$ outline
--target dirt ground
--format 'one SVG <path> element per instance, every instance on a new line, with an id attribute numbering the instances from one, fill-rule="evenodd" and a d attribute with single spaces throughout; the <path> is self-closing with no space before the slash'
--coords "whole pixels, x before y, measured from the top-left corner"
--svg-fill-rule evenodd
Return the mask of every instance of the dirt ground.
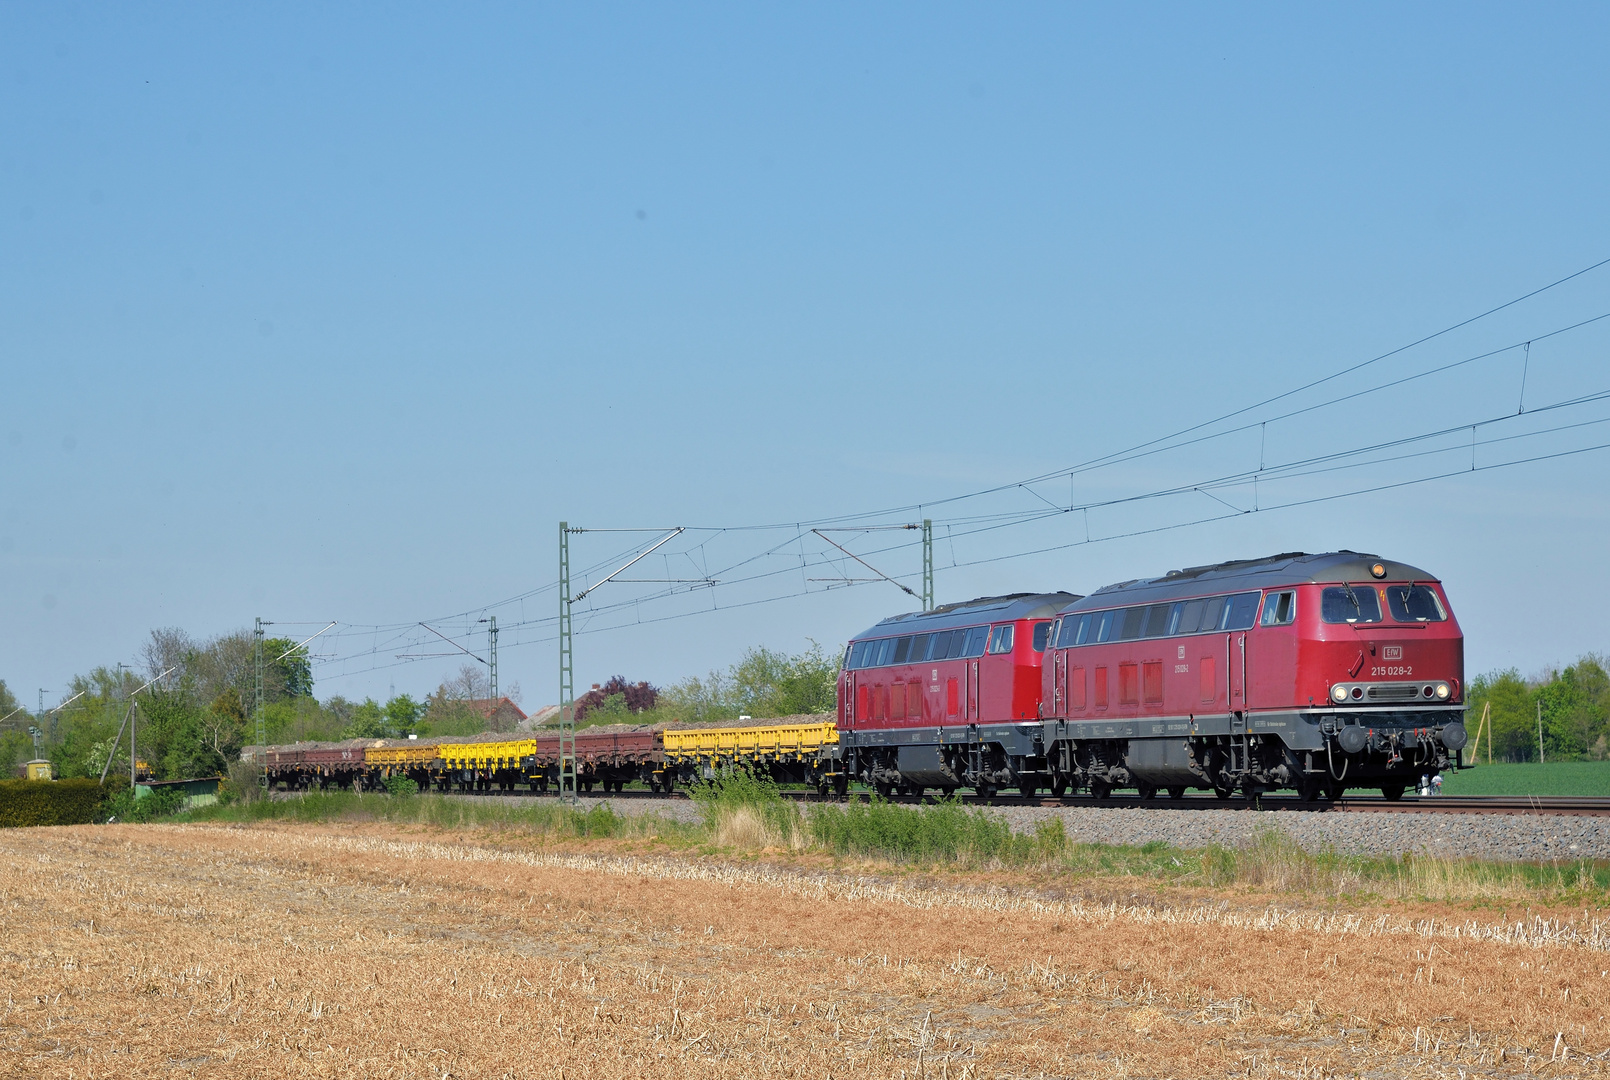
<path id="1" fill-rule="evenodd" d="M 727 1077 L 1248 1077 L 1574 1075 L 1604 1072 L 1610 952 L 1594 911 L 1561 922 L 1472 910 L 1330 910 L 1244 896 L 1116 900 L 1026 898 L 991 881 L 870 876 L 797 863 L 633 854 L 619 846 L 540 847 L 508 837 L 381 826 L 86 826 L 0 832 L 0 961 L 5 1001 L 0 1019 L 0 1076 Z"/>

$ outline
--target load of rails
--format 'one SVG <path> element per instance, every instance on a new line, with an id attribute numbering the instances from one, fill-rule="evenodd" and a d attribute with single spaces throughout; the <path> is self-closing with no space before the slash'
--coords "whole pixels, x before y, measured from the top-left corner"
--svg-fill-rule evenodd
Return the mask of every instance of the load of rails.
<path id="1" fill-rule="evenodd" d="M 807 784 L 825 793 L 830 789 L 832 756 L 823 751 L 837 741 L 837 728 L 830 718 L 811 723 L 737 727 L 672 728 L 622 725 L 578 731 L 575 737 L 578 789 L 621 792 L 627 783 L 639 782 L 662 794 L 740 766 L 781 783 Z M 241 760 L 263 767 L 271 787 L 295 790 L 337 787 L 381 788 L 389 777 L 407 777 L 424 789 L 472 792 L 512 792 L 524 787 L 539 793 L 559 788 L 559 734 L 541 732 L 515 737 L 488 735 L 469 741 L 352 740 L 335 744 L 305 744 L 246 749 Z"/>

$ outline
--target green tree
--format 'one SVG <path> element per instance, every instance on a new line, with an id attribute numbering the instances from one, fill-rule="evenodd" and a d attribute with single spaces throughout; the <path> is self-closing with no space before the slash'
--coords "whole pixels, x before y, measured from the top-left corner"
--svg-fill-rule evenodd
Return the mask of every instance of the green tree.
<path id="1" fill-rule="evenodd" d="M 705 722 L 742 715 L 761 718 L 832 712 L 835 706 L 838 669 L 836 657 L 827 655 L 815 641 L 801 654 L 791 655 L 764 647 L 752 647 L 726 672 L 712 672 L 704 679 L 690 678 L 665 689 L 661 694 L 661 713 L 689 722 Z"/>
<path id="2" fill-rule="evenodd" d="M 1467 700 L 1471 709 L 1466 713 L 1473 733 L 1485 706 L 1489 706 L 1494 756 L 1507 761 L 1529 761 L 1537 759 L 1534 693 L 1514 668 L 1477 676 L 1468 687 Z"/>
<path id="3" fill-rule="evenodd" d="M 417 701 L 405 693 L 393 697 L 385 704 L 385 713 L 388 726 L 394 737 L 405 737 L 414 731 L 425 712 L 425 705 Z"/>
<path id="4" fill-rule="evenodd" d="M 390 734 L 386 715 L 379 704 L 371 698 L 367 698 L 353 710 L 351 719 L 342 733 L 342 738 L 356 738 L 371 739 L 386 738 Z"/>

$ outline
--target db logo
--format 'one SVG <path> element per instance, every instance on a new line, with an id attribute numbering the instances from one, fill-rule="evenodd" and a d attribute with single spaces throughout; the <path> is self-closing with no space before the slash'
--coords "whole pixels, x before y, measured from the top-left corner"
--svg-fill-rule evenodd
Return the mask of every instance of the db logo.
<path id="1" fill-rule="evenodd" d="M 1401 646 L 1387 646 L 1383 648 L 1383 659 L 1388 660 L 1400 660 L 1403 656 L 1403 650 Z"/>

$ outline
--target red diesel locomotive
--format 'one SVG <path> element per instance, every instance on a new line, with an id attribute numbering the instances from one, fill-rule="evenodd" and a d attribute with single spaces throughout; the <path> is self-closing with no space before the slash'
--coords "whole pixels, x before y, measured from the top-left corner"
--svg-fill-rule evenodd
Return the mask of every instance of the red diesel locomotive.
<path id="1" fill-rule="evenodd" d="M 1036 779 L 999 765 L 1002 739 L 1017 747 L 1020 733 L 1032 743 L 1042 729 L 1040 668 L 1054 616 L 1079 597 L 1062 592 L 991 597 L 888 618 L 849 642 L 839 680 L 837 782 L 841 793 L 855 777 L 885 795 L 934 787 L 950 793 L 965 784 L 988 796 L 1006 781 L 1032 792 Z"/>
<path id="2" fill-rule="evenodd" d="M 1032 712 L 1028 696 L 1014 696 L 1008 708 L 965 714 L 926 707 L 949 670 L 933 663 L 870 672 L 872 684 L 918 681 L 924 711 L 891 719 L 891 710 L 857 708 L 865 659 L 890 629 L 999 602 L 984 601 L 881 623 L 851 645 L 841 683 L 841 750 L 845 771 L 887 791 L 970 786 L 984 795 L 1011 785 L 1030 795 L 1043 786 L 1058 794 L 1083 788 L 1098 798 L 1127 787 L 1150 799 L 1161 789 L 1177 798 L 1193 787 L 1225 796 L 1290 788 L 1306 799 L 1337 797 L 1348 787 L 1374 787 L 1394 799 L 1421 776 L 1457 765 L 1468 735 L 1463 724 L 1463 638 L 1439 580 L 1411 566 L 1344 551 L 1319 555 L 1296 553 L 1170 572 L 1165 577 L 1121 583 L 1064 603 L 1043 632 L 1045 605 L 1018 615 L 1031 630 L 1030 651 L 1014 657 L 1014 678 L 1040 678 Z"/>

